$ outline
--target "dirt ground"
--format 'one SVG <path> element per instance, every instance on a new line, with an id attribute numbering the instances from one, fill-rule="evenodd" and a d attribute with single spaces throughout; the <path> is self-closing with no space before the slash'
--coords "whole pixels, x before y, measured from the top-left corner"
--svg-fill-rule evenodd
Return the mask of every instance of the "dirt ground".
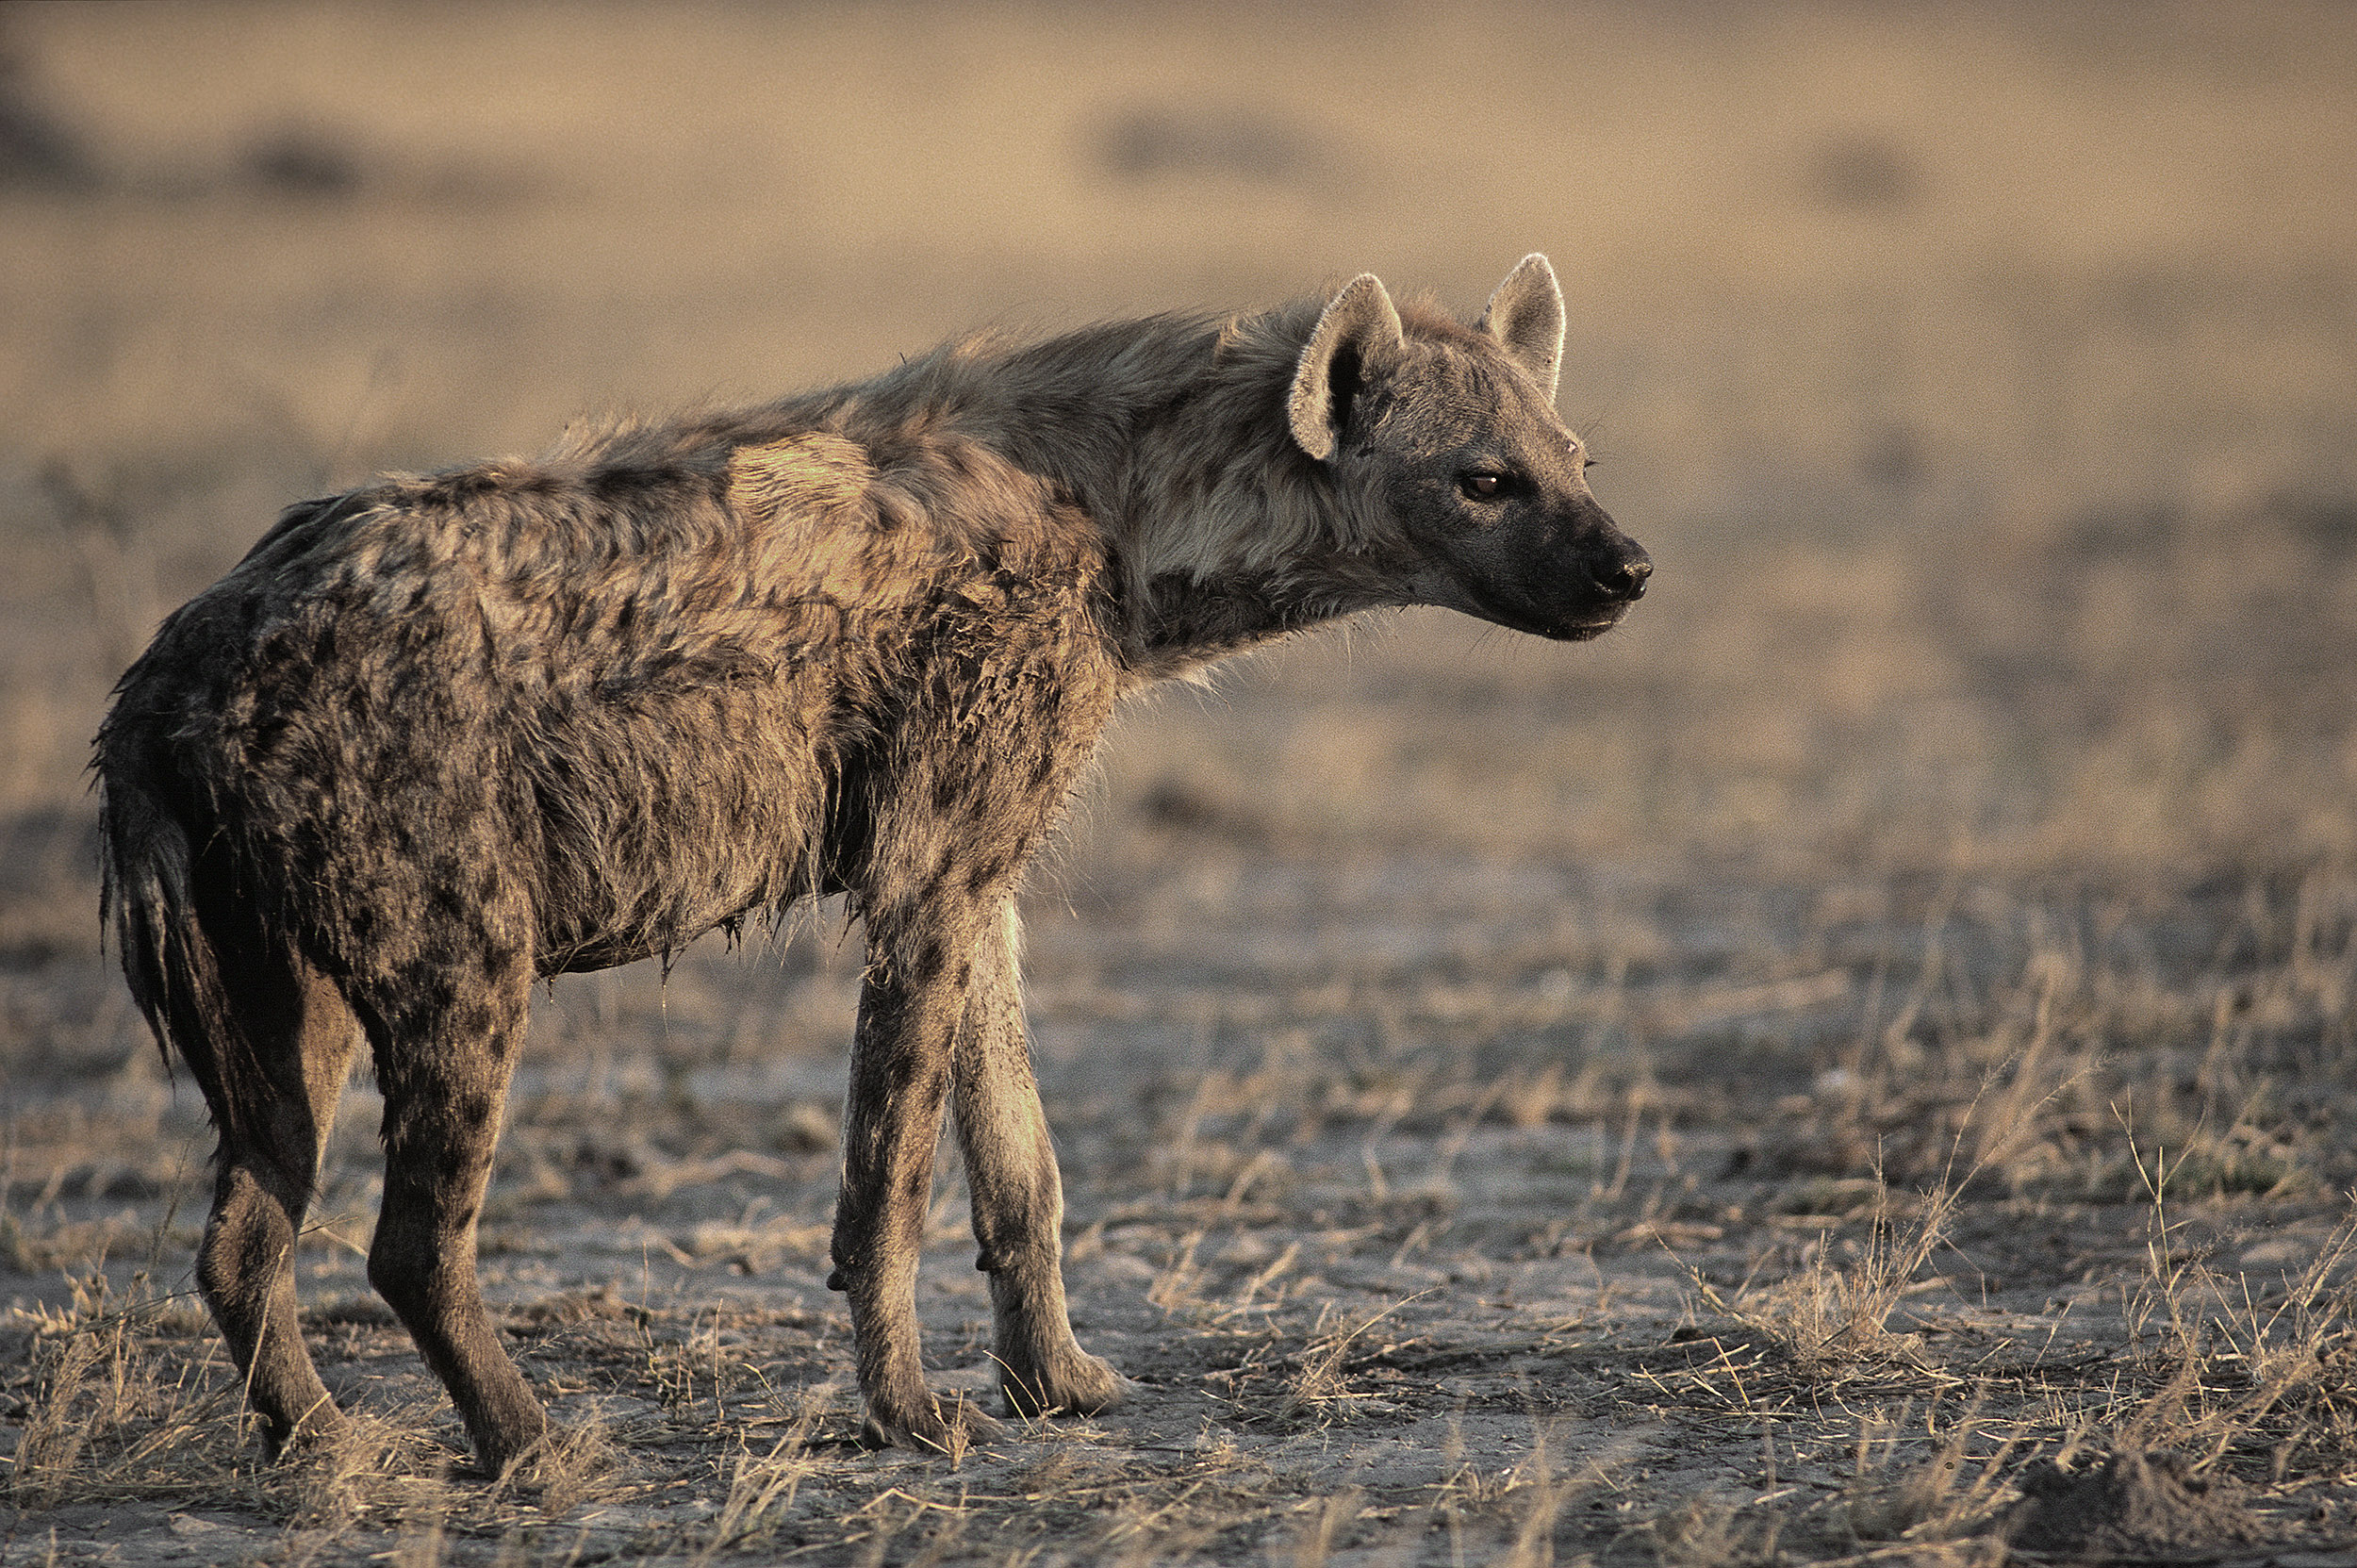
<path id="1" fill-rule="evenodd" d="M 786 7 L 33 6 L 0 21 L 0 1561 L 10 1563 L 1800 1563 L 2142 1561 L 2357 1565 L 2357 9 L 2334 6 Z M 1065 1172 L 1075 1325 L 1139 1385 L 1130 1404 L 940 1458 L 860 1449 L 844 1313 L 821 1282 L 859 938 L 824 907 L 779 941 L 559 982 L 540 1000 L 482 1235 L 486 1289 L 567 1442 L 506 1482 L 469 1473 L 457 1420 L 362 1275 L 378 1185 L 373 1093 L 355 1081 L 299 1272 L 311 1348 L 356 1429 L 341 1449 L 268 1465 L 190 1277 L 211 1143 L 98 954 L 86 751 L 110 682 L 165 612 L 233 563 L 283 503 L 392 469 L 538 448 L 581 411 L 748 398 L 865 372 L 974 324 L 1048 329 L 1145 309 L 1267 304 L 1367 269 L 1469 308 L 1531 249 L 1550 253 L 1574 304 L 1562 407 L 1599 451 L 1598 495 L 1657 560 L 1655 594 L 1600 644 L 1553 648 L 1433 612 L 1356 624 L 1134 704 L 1029 902 L 1030 1019 Z M 987 1387 L 988 1302 L 946 1155 L 919 1301 L 941 1385 Z"/>

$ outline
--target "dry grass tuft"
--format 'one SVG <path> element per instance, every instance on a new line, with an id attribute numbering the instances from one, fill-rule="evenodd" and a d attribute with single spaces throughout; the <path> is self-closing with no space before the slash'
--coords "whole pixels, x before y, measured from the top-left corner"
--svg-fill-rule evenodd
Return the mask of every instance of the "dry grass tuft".
<path id="1" fill-rule="evenodd" d="M 811 1452 L 811 1439 L 822 1407 L 841 1392 L 829 1384 L 803 1391 L 785 1428 L 763 1454 L 741 1449 L 730 1467 L 726 1498 L 696 1561 L 700 1565 L 713 1561 L 724 1553 L 756 1545 L 772 1535 L 779 1522 L 793 1512 L 801 1485 L 823 1469 L 825 1461 Z"/>
<path id="2" fill-rule="evenodd" d="M 173 1298 L 156 1296 L 142 1273 L 119 1292 L 105 1274 L 94 1272 L 71 1279 L 64 1310 L 32 1313 L 26 1367 L 30 1411 L 17 1450 L 8 1486 L 19 1508 L 46 1510 L 70 1502 L 107 1501 L 161 1495 L 190 1501 L 249 1501 L 254 1472 L 239 1460 L 246 1446 L 240 1390 L 221 1367 L 190 1362 L 183 1354 L 190 1324 Z"/>
<path id="3" fill-rule="evenodd" d="M 1909 1202 L 1896 1200 L 1877 1171 L 1864 1213 L 1867 1233 L 1835 1260 L 1828 1234 L 1821 1234 L 1805 1249 L 1802 1268 L 1786 1279 L 1764 1284 L 1747 1282 L 1729 1296 L 1712 1285 L 1699 1271 L 1689 1271 L 1696 1306 L 1772 1345 L 1782 1374 L 1821 1391 L 1835 1392 L 1853 1378 L 1901 1376 L 1938 1379 L 1919 1336 L 1891 1329 L 1891 1320 L 1904 1300 L 1923 1288 L 1947 1289 L 1948 1280 L 1920 1279 L 1935 1253 L 1947 1244 L 1958 1199 L 1945 1183 Z"/>

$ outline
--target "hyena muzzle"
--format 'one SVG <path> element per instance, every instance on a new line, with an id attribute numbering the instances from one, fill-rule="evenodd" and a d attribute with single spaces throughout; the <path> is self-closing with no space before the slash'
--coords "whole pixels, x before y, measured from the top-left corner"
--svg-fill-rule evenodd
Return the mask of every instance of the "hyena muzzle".
<path id="1" fill-rule="evenodd" d="M 862 921 L 867 956 L 852 1051 L 830 1284 L 847 1293 L 870 1439 L 949 1449 L 990 1418 L 930 1392 L 920 1366 L 914 1280 L 944 1111 L 964 1156 L 1006 1404 L 1017 1415 L 1104 1410 L 1127 1385 L 1073 1339 L 1061 1283 L 1061 1183 L 1030 1064 L 1016 976 L 1015 892 L 1124 692 L 1360 609 L 1430 603 L 1558 641 L 1596 636 L 1643 595 L 1651 564 L 1590 495 L 1584 447 L 1553 412 L 1565 315 L 1553 272 L 1536 256 L 1514 269 L 1473 327 L 1360 277 L 1334 295 L 1252 316 L 1151 318 L 1030 343 L 963 340 L 872 379 L 731 413 L 582 432 L 541 458 L 396 478 L 290 508 L 236 569 L 171 617 L 123 681 L 97 740 L 107 920 L 133 994 L 160 1043 L 199 1082 L 219 1134 L 216 1190 L 197 1274 L 274 1450 L 341 1423 L 300 1338 L 290 1262 L 352 1057 L 365 1041 L 384 1097 L 385 1187 L 368 1272 L 451 1393 L 485 1466 L 502 1470 L 543 1441 L 543 1410 L 500 1343 L 476 1283 L 475 1226 L 534 981 L 671 952 L 699 934 L 839 891 Z"/>

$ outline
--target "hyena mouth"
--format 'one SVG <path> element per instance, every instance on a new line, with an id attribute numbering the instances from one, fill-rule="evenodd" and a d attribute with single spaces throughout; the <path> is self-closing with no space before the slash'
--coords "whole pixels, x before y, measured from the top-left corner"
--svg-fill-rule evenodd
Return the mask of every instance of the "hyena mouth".
<path id="1" fill-rule="evenodd" d="M 1511 630 L 1558 642 L 1582 642 L 1594 639 L 1618 625 L 1626 614 L 1626 605 L 1612 605 L 1605 607 L 1587 606 L 1553 614 L 1508 610 L 1498 606 L 1485 606 L 1482 618 Z"/>
<path id="2" fill-rule="evenodd" d="M 1563 606 L 1554 614 L 1526 628 L 1551 640 L 1577 642 L 1591 640 L 1619 625 L 1628 615 L 1634 600 L 1615 598 L 1589 598 L 1585 602 Z"/>
<path id="3" fill-rule="evenodd" d="M 1637 601 L 1637 595 L 1601 596 L 1564 609 L 1554 629 L 1543 634 L 1555 640 L 1586 641 L 1600 636 L 1627 619 Z"/>
<path id="4" fill-rule="evenodd" d="M 1606 618 L 1592 621 L 1574 623 L 1557 630 L 1543 634 L 1553 640 L 1581 642 L 1596 639 L 1620 623 L 1625 612 L 1616 612 Z"/>

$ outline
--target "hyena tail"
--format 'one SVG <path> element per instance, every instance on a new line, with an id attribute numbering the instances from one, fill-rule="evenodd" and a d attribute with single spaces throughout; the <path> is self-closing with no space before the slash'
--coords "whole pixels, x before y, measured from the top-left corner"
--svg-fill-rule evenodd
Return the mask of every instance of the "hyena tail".
<path id="1" fill-rule="evenodd" d="M 240 1109 L 265 1100 L 254 1050 L 244 1040 L 224 980 L 223 953 L 198 912 L 198 870 L 188 830 L 151 790 L 118 774 L 103 771 L 100 784 L 101 923 L 122 966 L 130 991 L 169 1067 L 176 1055 L 198 1081 L 224 1143 L 243 1142 Z"/>

